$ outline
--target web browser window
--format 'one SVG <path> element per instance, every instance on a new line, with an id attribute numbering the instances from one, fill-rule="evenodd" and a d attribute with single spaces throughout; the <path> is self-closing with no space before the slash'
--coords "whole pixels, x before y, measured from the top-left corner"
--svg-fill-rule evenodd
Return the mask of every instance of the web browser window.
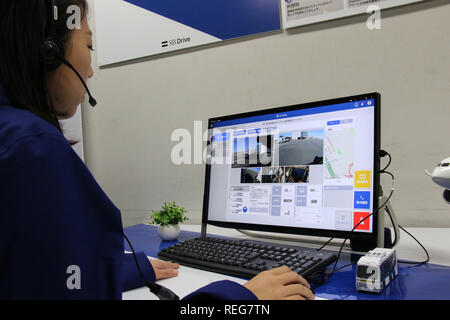
<path id="1" fill-rule="evenodd" d="M 350 231 L 373 210 L 374 127 L 375 103 L 374 98 L 351 102 L 229 120 L 211 123 L 209 152 L 210 176 L 209 187 L 208 220 L 213 221 L 345 231 Z M 372 217 L 359 224 L 355 231 L 360 232 L 373 232 L 373 221 Z"/>

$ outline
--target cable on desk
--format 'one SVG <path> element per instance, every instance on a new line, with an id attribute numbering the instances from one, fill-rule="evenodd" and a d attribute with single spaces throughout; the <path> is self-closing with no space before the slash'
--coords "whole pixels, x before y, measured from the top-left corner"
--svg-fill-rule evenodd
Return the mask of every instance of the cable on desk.
<path id="1" fill-rule="evenodd" d="M 367 219 L 374 215 L 377 212 L 383 208 L 384 208 L 391 198 L 394 192 L 394 176 L 390 173 L 389 173 L 393 179 L 391 191 L 389 195 L 382 205 L 380 206 L 369 215 L 363 219 L 352 229 L 350 233 L 353 233 L 361 223 L 362 223 Z M 333 269 L 335 269 L 341 253 L 346 241 L 349 239 L 347 238 L 345 238 L 343 242 L 339 251 L 337 259 Z M 386 170 L 385 173 L 387 173 Z"/>
<path id="2" fill-rule="evenodd" d="M 391 155 L 387 152 L 381 149 L 379 156 L 381 157 L 388 156 L 389 160 L 387 164 L 383 169 L 379 171 L 380 175 L 384 173 L 390 175 L 392 179 L 392 184 L 391 191 L 388 197 L 382 205 L 368 216 L 363 219 L 353 228 L 351 232 L 352 232 L 364 221 L 381 209 L 385 207 L 387 213 L 393 226 L 394 226 L 394 221 L 391 213 L 386 205 L 392 197 L 394 190 L 395 177 L 392 173 L 385 170 L 390 166 L 392 159 Z M 349 239 L 345 238 L 340 248 L 337 259 L 334 266 L 332 270 L 327 272 L 327 270 L 322 271 L 321 274 L 314 274 L 310 277 L 312 282 L 318 285 L 315 289 L 326 282 L 332 275 L 342 269 L 351 265 L 356 264 L 354 263 L 348 264 L 336 269 L 337 264 L 339 260 L 341 253 L 345 243 Z M 398 260 L 398 263 L 407 264 L 411 264 L 419 266 L 428 262 L 430 257 L 428 252 L 424 246 L 410 233 L 406 230 L 400 225 L 397 226 L 406 233 L 416 241 L 422 248 L 427 256 L 426 260 L 421 262 L 407 261 Z M 396 244 L 398 235 L 395 227 L 394 228 L 394 238 L 392 243 Z M 323 245 L 316 251 L 322 250 L 327 244 L 335 238 L 331 238 Z M 316 276 L 322 276 L 322 279 L 318 280 L 315 279 Z"/>
<path id="3" fill-rule="evenodd" d="M 421 265 L 426 263 L 429 262 L 429 254 L 425 247 L 410 233 L 404 229 L 401 225 L 397 226 L 406 233 L 416 241 L 421 247 L 424 251 L 427 257 L 427 259 L 426 260 L 421 262 L 405 261 L 398 260 L 398 263 L 409 264 L 414 264 Z M 391 176 L 392 178 L 393 183 L 394 181 L 394 175 L 386 170 L 386 168 L 390 165 L 391 161 L 391 157 L 389 153 L 385 153 L 389 156 L 389 160 L 388 165 L 379 173 L 385 173 Z M 384 208 L 388 214 L 388 215 L 393 226 L 394 226 L 394 222 L 390 211 L 388 207 Z M 395 244 L 397 241 L 397 236 L 398 238 L 397 232 L 395 227 L 393 228 L 394 232 L 394 238 L 392 243 Z"/>
<path id="4" fill-rule="evenodd" d="M 330 269 L 325 270 L 320 274 L 323 278 L 317 281 L 313 278 L 317 275 L 314 274 L 310 277 L 311 281 L 316 282 L 319 286 L 323 284 L 335 273 L 347 266 L 354 264 L 354 263 L 349 264 L 339 268 L 336 268 L 338 263 L 344 246 L 348 238 L 345 238 L 341 246 L 335 263 L 333 267 L 330 272 Z M 382 173 L 386 173 L 390 175 L 392 179 L 392 185 L 391 190 L 389 195 L 382 205 L 380 206 L 369 215 L 363 219 L 357 224 L 355 226 L 349 233 L 353 233 L 359 225 L 372 216 L 377 212 L 386 206 L 392 196 L 394 192 L 394 183 L 395 179 L 393 174 L 384 170 Z M 318 251 L 327 245 L 333 238 L 329 239 L 322 247 L 318 249 Z M 392 222 L 392 216 L 391 219 Z"/>
<path id="5" fill-rule="evenodd" d="M 143 274 L 139 265 L 135 251 L 130 241 L 127 236 L 123 232 L 122 235 L 124 237 L 128 244 L 132 252 L 138 272 L 141 278 L 152 293 L 156 295 L 160 300 L 179 300 L 179 297 L 173 292 L 169 289 L 158 284 L 150 282 L 146 279 L 145 278 Z"/>
<path id="6" fill-rule="evenodd" d="M 421 246 L 425 253 L 427 257 L 427 258 L 425 261 L 421 262 L 408 261 L 404 261 L 398 260 L 398 263 L 407 264 L 413 264 L 418 266 L 429 262 L 430 257 L 428 252 L 424 246 L 410 233 L 401 226 L 399 224 L 399 228 L 409 235 L 411 237 Z"/>
<path id="7" fill-rule="evenodd" d="M 379 171 L 380 175 L 384 173 L 390 175 L 392 179 L 392 183 L 391 190 L 390 194 L 385 202 L 376 210 L 371 214 L 360 221 L 351 231 L 352 232 L 363 222 L 367 219 L 371 217 L 375 213 L 381 209 L 386 206 L 392 196 L 394 191 L 394 187 L 395 179 L 394 175 L 390 172 L 385 170 L 390 166 L 392 159 L 391 155 L 388 152 L 384 150 L 380 150 L 379 154 L 377 154 L 381 157 L 389 156 L 389 160 L 387 164 L 383 169 Z M 330 238 L 328 241 L 319 248 L 316 250 L 318 251 L 322 250 L 325 246 L 329 244 L 334 238 Z M 390 213 L 387 209 L 387 207 L 386 207 L 386 211 L 387 211 L 392 224 L 394 225 L 393 219 Z M 394 227 L 394 239 L 393 243 L 396 243 L 397 237 L 396 231 Z M 345 239 L 343 243 L 339 252 L 338 259 L 343 247 L 344 246 L 347 239 Z"/>
<path id="8" fill-rule="evenodd" d="M 311 290 L 313 291 L 315 290 L 327 282 L 331 275 L 341 270 L 353 265 L 357 262 L 353 262 L 340 267 L 337 269 L 327 273 L 327 270 L 323 270 L 315 273 L 309 277 L 309 282 L 314 285 L 313 286 Z"/>
<path id="9" fill-rule="evenodd" d="M 331 238 L 320 247 L 321 248 L 319 248 L 315 250 L 320 251 L 331 242 L 334 238 L 333 236 L 332 238 Z"/>
<path id="10" fill-rule="evenodd" d="M 392 173 L 386 170 L 390 165 L 392 161 L 392 157 L 388 152 L 384 150 L 380 150 L 379 156 L 382 157 L 388 156 L 389 158 L 388 162 L 384 168 L 378 172 L 382 175 L 384 173 L 391 176 L 392 180 L 392 184 L 390 193 L 385 202 L 369 215 L 360 221 L 350 232 L 350 233 L 354 232 L 359 225 L 372 216 L 384 207 L 388 215 L 393 226 L 394 226 L 394 222 L 393 218 L 390 211 L 386 205 L 390 200 L 394 192 L 395 177 Z M 311 283 L 318 285 L 313 289 L 317 288 L 326 282 L 332 275 L 342 269 L 352 265 L 356 263 L 356 262 L 348 264 L 338 268 L 336 268 L 338 262 L 344 246 L 348 238 L 345 238 L 341 246 L 335 263 L 332 270 L 328 269 L 320 271 L 310 276 L 309 277 Z M 398 263 L 407 264 L 412 264 L 419 265 L 427 263 L 429 260 L 429 255 L 427 251 L 423 245 L 412 235 L 402 227 L 403 226 L 398 225 L 400 229 L 407 233 L 410 236 L 420 245 L 425 252 L 427 256 L 426 260 L 422 262 L 402 261 L 398 260 Z M 334 238 L 331 238 L 323 244 L 320 248 L 316 249 L 317 251 L 321 250 L 329 244 Z M 398 236 L 396 228 L 394 227 L 394 238 L 392 244 L 396 244 Z M 317 279 L 317 277 L 321 277 L 321 279 Z"/>

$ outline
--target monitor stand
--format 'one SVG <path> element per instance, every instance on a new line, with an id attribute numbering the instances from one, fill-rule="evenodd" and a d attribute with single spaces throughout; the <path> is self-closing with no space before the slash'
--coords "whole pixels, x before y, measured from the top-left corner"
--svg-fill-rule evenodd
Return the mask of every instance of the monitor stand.
<path id="1" fill-rule="evenodd" d="M 207 232 L 207 224 L 206 222 L 202 222 L 201 227 L 201 235 L 200 233 L 201 238 L 206 238 Z"/>

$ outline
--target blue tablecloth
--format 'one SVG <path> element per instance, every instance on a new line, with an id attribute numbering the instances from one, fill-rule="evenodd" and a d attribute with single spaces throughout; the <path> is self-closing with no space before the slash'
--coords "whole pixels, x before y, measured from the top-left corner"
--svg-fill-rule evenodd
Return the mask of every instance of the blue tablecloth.
<path id="1" fill-rule="evenodd" d="M 342 253 L 338 263 L 338 267 L 354 262 L 354 264 L 335 273 L 327 282 L 316 289 L 314 293 L 318 296 L 329 299 L 362 300 L 450 300 L 450 267 L 433 264 L 426 264 L 418 266 L 402 264 L 399 264 L 399 275 L 384 290 L 381 294 L 373 294 L 358 292 L 355 288 L 356 263 L 361 255 Z M 169 242 L 161 240 L 157 232 L 157 227 L 141 224 L 123 229 L 132 243 L 135 250 L 144 252 L 149 256 L 157 257 L 158 252 L 167 247 L 192 238 L 199 237 L 199 233 L 185 231 L 181 231 L 178 241 Z M 127 244 L 125 243 L 126 250 L 130 250 Z M 215 235 L 210 235 L 214 237 L 223 238 Z"/>

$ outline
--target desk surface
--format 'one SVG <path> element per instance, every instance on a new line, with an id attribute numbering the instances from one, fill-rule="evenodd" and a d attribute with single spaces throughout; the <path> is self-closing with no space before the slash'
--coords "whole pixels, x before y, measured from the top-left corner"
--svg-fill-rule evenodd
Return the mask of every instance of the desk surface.
<path id="1" fill-rule="evenodd" d="M 370 299 L 450 299 L 450 249 L 448 245 L 450 238 L 450 228 L 407 228 L 425 247 L 430 255 L 430 262 L 425 265 L 418 266 L 399 264 L 399 276 L 379 295 L 357 292 L 355 288 L 355 276 L 356 264 L 348 267 L 336 273 L 323 285 L 316 289 L 315 293 L 318 298 L 331 299 L 365 300 Z M 243 284 L 248 280 L 181 266 L 179 276 L 175 278 L 158 281 L 158 283 L 169 288 L 182 297 L 212 282 L 220 280 L 231 280 Z M 156 257 L 160 250 L 177 242 L 163 242 L 158 236 L 156 227 L 145 225 L 138 225 L 124 229 L 137 251 L 144 251 L 149 257 Z M 397 247 L 397 255 L 400 260 L 423 261 L 425 258 L 425 254 L 418 244 L 402 231 L 400 242 Z M 158 299 L 146 288 L 140 288 L 123 293 L 123 300 L 141 300 Z M 234 230 L 208 226 L 208 235 L 231 237 L 241 239 L 250 237 Z M 184 225 L 178 240 L 182 241 L 199 236 L 200 225 Z M 358 260 L 360 256 L 345 249 L 337 266 L 342 266 Z M 290 244 L 301 246 L 319 247 L 316 245 L 287 241 L 251 238 L 260 241 L 266 241 Z M 340 248 L 331 246 L 325 249 L 336 251 Z M 335 244 L 340 244 L 343 240 L 338 240 Z"/>

